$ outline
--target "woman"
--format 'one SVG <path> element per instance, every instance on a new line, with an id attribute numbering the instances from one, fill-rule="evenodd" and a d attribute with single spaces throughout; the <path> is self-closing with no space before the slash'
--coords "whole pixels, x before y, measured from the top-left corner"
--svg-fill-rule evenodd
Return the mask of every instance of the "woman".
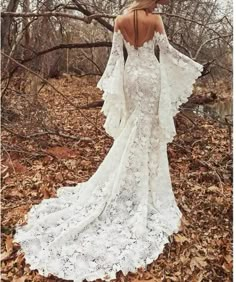
<path id="1" fill-rule="evenodd" d="M 160 15 L 151 14 L 159 1 L 140 0 L 129 6 L 124 15 L 116 18 L 111 53 L 105 70 L 97 86 L 104 91 L 103 95 L 104 103 L 102 110 L 106 116 L 105 129 L 114 139 L 114 144 L 94 175 L 86 182 L 80 183 L 74 187 L 61 187 L 57 193 L 57 198 L 45 199 L 38 205 L 34 205 L 29 212 L 27 225 L 16 228 L 15 241 L 20 243 L 31 269 L 37 269 L 41 275 L 53 274 L 61 278 L 76 281 L 102 279 L 109 281 L 116 278 L 116 273 L 121 270 L 125 274 L 140 267 L 145 267 L 158 257 L 163 250 L 165 244 L 169 242 L 168 236 L 180 230 L 182 214 L 176 203 L 172 189 L 167 156 L 167 143 L 172 141 L 176 133 L 173 118 L 178 111 L 178 106 L 187 100 L 192 93 L 193 82 L 200 76 L 203 67 L 178 51 L 169 44 Z M 154 53 L 154 46 L 159 46 L 160 54 L 158 61 Z M 127 48 L 128 58 L 124 63 L 123 46 Z M 163 4 L 168 3 L 161 0 Z"/>

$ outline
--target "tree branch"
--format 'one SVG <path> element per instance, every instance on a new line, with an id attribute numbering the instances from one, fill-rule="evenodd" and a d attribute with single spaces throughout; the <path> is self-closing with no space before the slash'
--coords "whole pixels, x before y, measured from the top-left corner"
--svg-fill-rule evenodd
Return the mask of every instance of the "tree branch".
<path id="1" fill-rule="evenodd" d="M 49 17 L 53 16 L 58 17 L 65 17 L 80 20 L 85 22 L 86 23 L 90 23 L 94 19 L 109 30 L 113 32 L 114 28 L 111 24 L 101 18 L 111 18 L 115 19 L 117 15 L 113 15 L 100 13 L 94 13 L 89 11 L 82 6 L 77 0 L 73 0 L 78 10 L 84 14 L 84 16 L 78 16 L 66 13 L 58 12 L 54 12 L 32 13 L 27 13 L 5 12 L 1 12 L 1 17 Z M 208 27 L 205 23 L 194 20 L 192 18 L 188 18 L 184 16 L 161 12 L 157 14 L 163 15 L 169 17 L 173 17 L 181 19 L 185 21 L 191 22 L 196 24 L 202 26 L 218 35 L 218 36 L 222 38 L 224 36 L 217 32 L 215 28 Z M 212 24 L 211 22 L 210 25 Z"/>
<path id="2" fill-rule="evenodd" d="M 79 111 L 82 116 L 98 130 L 101 131 L 99 128 L 97 128 L 96 124 L 95 124 L 88 118 L 84 115 L 79 106 L 78 106 L 74 104 L 60 91 L 52 84 L 38 74 L 27 67 L 18 62 L 14 59 L 3 52 L 1 52 L 2 55 L 8 58 L 15 63 L 24 69 L 33 74 L 39 78 L 44 82 L 50 86 L 53 89 L 61 96 L 66 100 L 68 104 L 69 104 Z"/>
<path id="3" fill-rule="evenodd" d="M 28 13 L 10 12 L 1 12 L 1 17 L 20 17 L 24 18 L 31 17 L 64 17 L 78 20 L 83 21 L 86 23 L 92 23 L 90 22 L 94 19 L 99 19 L 103 17 L 108 18 L 113 18 L 117 17 L 115 15 L 103 14 L 90 14 L 87 16 L 82 16 L 73 15 L 68 13 L 56 12 L 51 12 L 33 13 Z M 113 31 L 113 26 L 112 29 Z"/>
<path id="4" fill-rule="evenodd" d="M 109 30 L 113 32 L 114 28 L 112 25 L 100 17 L 94 17 L 95 13 L 91 12 L 83 7 L 83 5 L 82 5 L 76 0 L 72 0 L 72 1 L 76 6 L 80 12 L 81 12 L 86 16 L 90 17 L 94 16 L 92 17 L 103 26 Z M 111 16 L 115 18 L 117 16 Z"/>
<path id="5" fill-rule="evenodd" d="M 112 46 L 112 42 L 98 41 L 99 42 L 85 43 L 78 43 L 64 44 L 60 44 L 52 47 L 48 49 L 37 52 L 35 50 L 35 55 L 32 57 L 24 59 L 26 60 L 21 60 L 21 63 L 25 63 L 32 60 L 37 57 L 41 56 L 47 53 L 60 49 L 64 49 L 69 48 L 67 49 L 80 48 L 86 48 L 103 47 L 110 47 Z"/>

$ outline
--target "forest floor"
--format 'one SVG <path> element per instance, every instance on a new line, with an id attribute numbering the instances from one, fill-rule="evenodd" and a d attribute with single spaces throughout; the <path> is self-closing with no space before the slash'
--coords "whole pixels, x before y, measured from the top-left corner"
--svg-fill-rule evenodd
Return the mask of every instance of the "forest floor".
<path id="1" fill-rule="evenodd" d="M 82 78 L 65 76 L 59 79 L 48 80 L 68 98 L 72 104 L 67 103 L 61 95 L 53 90 L 48 85 L 44 85 L 35 101 L 29 101 L 30 97 L 26 95 L 22 98 L 16 95 L 14 106 L 4 114 L 2 134 L 2 184 L 1 188 L 2 216 L 1 248 L 2 256 L 2 281 L 22 282 L 27 281 L 67 281 L 51 276 L 46 278 L 38 274 L 38 270 L 30 270 L 30 266 L 25 263 L 24 256 L 18 254 L 21 245 L 12 242 L 16 222 L 23 221 L 24 216 L 34 204 L 40 203 L 44 198 L 54 197 L 58 188 L 62 186 L 74 185 L 87 180 L 93 175 L 112 145 L 113 141 L 105 132 L 102 126 L 105 119 L 99 108 L 77 110 L 73 105 L 81 105 L 101 99 L 101 92 L 95 86 L 94 78 Z M 215 282 L 232 281 L 232 221 L 233 217 L 232 198 L 232 149 L 230 138 L 229 128 L 216 121 L 193 114 L 179 114 L 175 117 L 177 134 L 172 143 L 168 144 L 168 155 L 173 189 L 178 205 L 184 216 L 184 225 L 183 230 L 170 236 L 170 243 L 166 244 L 162 254 L 144 270 L 139 268 L 136 273 L 129 273 L 124 277 L 121 272 L 117 273 L 117 281 L 160 281 Z M 24 97 L 28 104 L 20 103 Z M 34 132 L 42 132 L 36 136 Z"/>

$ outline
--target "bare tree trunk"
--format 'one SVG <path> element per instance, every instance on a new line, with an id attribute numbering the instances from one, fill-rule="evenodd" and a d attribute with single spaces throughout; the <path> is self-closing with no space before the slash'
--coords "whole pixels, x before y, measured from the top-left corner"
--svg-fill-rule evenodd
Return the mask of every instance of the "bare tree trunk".
<path id="1" fill-rule="evenodd" d="M 24 31 L 23 44 L 25 48 L 24 52 L 23 53 L 23 59 L 27 58 L 29 53 L 28 51 L 30 43 L 30 36 L 29 23 L 29 19 L 27 18 L 23 18 L 23 29 Z M 29 0 L 24 0 L 23 5 L 23 12 L 25 13 L 30 12 L 29 6 L 30 6 Z"/>
<path id="2" fill-rule="evenodd" d="M 9 17 L 5 17 L 3 20 L 1 34 L 1 44 L 2 48 L 5 53 L 8 53 L 9 47 L 8 36 L 10 33 L 10 29 L 13 19 L 14 18 Z M 19 4 L 20 0 L 9 0 L 9 3 L 6 10 L 8 12 L 16 12 L 17 8 Z"/>

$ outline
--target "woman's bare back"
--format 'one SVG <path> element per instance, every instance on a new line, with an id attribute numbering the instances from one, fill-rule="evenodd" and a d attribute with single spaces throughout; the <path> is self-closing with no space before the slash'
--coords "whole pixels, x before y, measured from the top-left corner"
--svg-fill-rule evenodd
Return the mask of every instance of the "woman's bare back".
<path id="1" fill-rule="evenodd" d="M 137 14 L 138 34 L 137 47 L 143 46 L 144 42 L 148 41 L 152 39 L 154 35 L 154 32 L 157 31 L 161 33 L 164 33 L 164 26 L 160 15 L 149 13 L 147 13 L 143 10 L 137 10 Z M 115 31 L 116 31 L 120 30 L 125 40 L 131 44 L 131 45 L 135 45 L 135 40 L 134 17 L 134 12 L 130 12 L 130 13 L 123 15 L 118 16 L 115 23 Z"/>

